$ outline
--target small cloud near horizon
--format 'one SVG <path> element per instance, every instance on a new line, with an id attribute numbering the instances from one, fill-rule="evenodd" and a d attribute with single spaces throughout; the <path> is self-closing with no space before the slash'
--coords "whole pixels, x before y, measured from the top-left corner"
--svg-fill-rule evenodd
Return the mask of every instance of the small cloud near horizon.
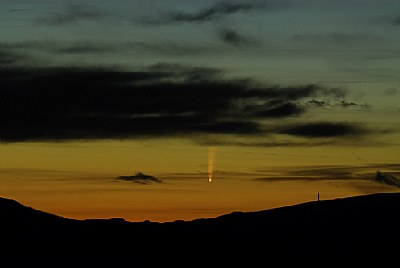
<path id="1" fill-rule="evenodd" d="M 162 183 L 162 180 L 153 176 L 149 175 L 147 175 L 141 172 L 137 172 L 135 175 L 127 176 L 121 176 L 117 177 L 117 180 L 133 182 L 133 183 L 142 184 L 158 183 Z"/>
<path id="2" fill-rule="evenodd" d="M 384 173 L 379 171 L 377 171 L 375 177 L 375 181 L 380 183 L 388 185 L 393 186 L 400 188 L 400 179 L 388 173 Z"/>

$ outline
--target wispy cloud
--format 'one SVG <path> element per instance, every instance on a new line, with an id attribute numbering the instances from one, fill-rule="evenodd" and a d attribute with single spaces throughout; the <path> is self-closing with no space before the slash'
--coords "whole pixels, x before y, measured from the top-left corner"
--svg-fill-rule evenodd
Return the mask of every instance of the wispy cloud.
<path id="1" fill-rule="evenodd" d="M 295 34 L 292 39 L 295 43 L 317 46 L 344 46 L 350 48 L 358 48 L 364 46 L 369 46 L 372 44 L 379 44 L 384 37 L 378 35 L 370 34 L 351 34 L 343 32 L 332 32 L 330 33 Z"/>
<path id="2" fill-rule="evenodd" d="M 396 95 L 400 93 L 400 90 L 396 88 L 388 88 L 384 90 L 383 93 L 386 96 L 392 96 Z"/>
<path id="3" fill-rule="evenodd" d="M 12 8 L 7 11 L 12 12 L 14 13 L 15 12 L 24 12 L 31 11 L 34 9 L 30 8 Z"/>
<path id="4" fill-rule="evenodd" d="M 11 55 L 26 55 L 32 58 L 39 55 L 47 54 L 47 57 L 55 57 L 69 55 L 101 55 L 110 54 L 114 55 L 123 54 L 144 54 L 168 56 L 193 55 L 203 55 L 217 54 L 226 51 L 226 47 L 223 46 L 219 47 L 196 44 L 187 44 L 171 41 L 147 42 L 142 41 L 112 42 L 96 42 L 88 40 L 72 41 L 68 42 L 50 41 L 36 41 L 4 42 L 0 42 L 0 50 Z"/>
<path id="5" fill-rule="evenodd" d="M 299 147 L 314 147 L 331 145 L 335 143 L 332 141 L 316 141 L 312 140 L 302 141 L 300 142 L 291 140 L 275 141 L 272 137 L 268 136 L 262 138 L 270 140 L 272 141 L 261 141 L 253 138 L 251 139 L 244 139 L 240 140 L 230 139 L 221 139 L 210 137 L 212 138 L 206 138 L 202 137 L 196 139 L 196 142 L 201 145 L 210 146 L 229 146 L 250 147 L 267 148 L 278 147 L 289 148 L 294 147 L 298 148 Z"/>
<path id="6" fill-rule="evenodd" d="M 271 176 L 269 177 L 263 177 L 257 178 L 254 180 L 259 181 L 268 182 L 289 181 L 303 181 L 314 182 L 323 181 L 330 182 L 334 181 L 353 180 L 358 180 L 359 178 L 348 177 L 322 176 Z"/>
<path id="7" fill-rule="evenodd" d="M 345 108 L 357 108 L 368 109 L 372 107 L 368 104 L 367 103 L 361 104 L 353 102 L 341 101 L 336 105 L 339 105 Z"/>
<path id="8" fill-rule="evenodd" d="M 322 181 L 331 182 L 346 181 L 351 182 L 353 187 L 358 187 L 364 189 L 381 191 L 387 189 L 400 187 L 400 180 L 391 174 L 397 174 L 400 166 L 399 164 L 368 164 L 370 165 L 354 166 L 333 166 L 308 166 L 300 168 L 298 167 L 287 167 L 276 170 L 272 170 L 273 173 L 277 173 L 279 175 L 274 175 L 256 178 L 255 180 L 265 182 L 288 181 L 306 181 L 313 182 Z M 376 171 L 377 169 L 385 170 L 385 172 Z M 265 172 L 271 172 L 270 168 L 269 170 L 265 170 Z M 386 187 L 379 186 L 379 184 L 386 186 Z"/>
<path id="9" fill-rule="evenodd" d="M 184 12 L 173 12 L 169 14 L 157 21 L 157 20 L 150 21 L 148 22 L 159 23 L 165 22 L 163 23 L 186 22 L 195 22 L 208 21 L 219 18 L 222 16 L 231 14 L 250 10 L 256 8 L 256 5 L 248 3 L 242 3 L 220 2 L 210 7 L 208 7 L 192 13 Z"/>
<path id="10" fill-rule="evenodd" d="M 59 46 L 53 46 L 50 51 L 52 50 L 53 51 L 57 53 L 70 54 L 98 54 L 102 53 L 115 52 L 121 49 L 118 46 L 105 44 L 96 44 L 89 42 L 76 42 L 67 45 Z"/>
<path id="11" fill-rule="evenodd" d="M 279 170 L 284 177 L 291 177 L 308 179 L 314 180 L 320 178 L 324 180 L 328 178 L 336 179 L 351 178 L 356 178 L 355 174 L 358 174 L 363 171 L 371 172 L 371 166 L 356 166 L 334 165 L 329 165 L 325 166 L 315 165 L 317 166 L 293 167 L 287 167 L 284 169 Z"/>
<path id="12" fill-rule="evenodd" d="M 306 105 L 316 107 L 328 107 L 333 108 L 338 107 L 347 108 L 366 109 L 370 109 L 371 107 L 372 106 L 367 103 L 359 104 L 361 103 L 351 102 L 342 100 L 333 102 L 328 102 L 323 100 L 319 100 L 313 99 L 306 103 Z"/>
<path id="13" fill-rule="evenodd" d="M 257 172 L 270 172 L 279 173 L 286 177 L 314 177 L 319 176 L 323 177 L 348 178 L 360 178 L 374 180 L 375 176 L 377 170 L 381 170 L 385 172 L 392 173 L 398 173 L 400 170 L 400 164 L 395 163 L 391 164 L 376 164 L 354 165 L 318 165 L 312 166 L 294 167 L 290 167 L 279 168 L 274 170 L 269 167 L 268 169 L 261 169 Z"/>
<path id="14" fill-rule="evenodd" d="M 72 5 L 67 7 L 66 11 L 51 14 L 37 19 L 36 22 L 43 25 L 52 26 L 61 26 L 82 21 L 97 21 L 101 19 L 105 16 L 105 13 L 95 9 L 93 7 L 89 7 L 80 5 Z"/>
<path id="15" fill-rule="evenodd" d="M 211 6 L 200 9 L 192 12 L 180 11 L 176 11 L 165 14 L 161 14 L 157 17 L 149 18 L 143 18 L 141 22 L 148 24 L 159 24 L 182 23 L 186 23 L 203 22 L 217 20 L 229 15 L 257 10 L 273 10 L 281 7 L 286 5 L 288 1 L 282 1 L 270 0 L 268 1 L 227 1 L 219 2 Z"/>

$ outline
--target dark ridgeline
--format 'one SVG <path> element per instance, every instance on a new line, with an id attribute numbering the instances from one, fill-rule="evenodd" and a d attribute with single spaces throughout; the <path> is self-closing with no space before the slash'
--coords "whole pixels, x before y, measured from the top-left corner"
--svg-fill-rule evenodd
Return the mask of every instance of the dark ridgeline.
<path id="1" fill-rule="evenodd" d="M 350 257 L 355 258 L 368 256 L 383 257 L 398 253 L 398 247 L 392 245 L 400 240 L 399 225 L 400 193 L 384 193 L 330 200 L 323 200 L 256 212 L 236 212 L 215 218 L 163 223 L 146 222 L 128 222 L 119 218 L 104 220 L 71 220 L 26 207 L 13 200 L 0 198 L 0 222 L 2 254 L 36 254 L 69 255 L 106 254 L 110 255 L 119 254 L 147 261 L 166 261 L 191 256 L 193 262 L 204 261 L 218 257 L 225 262 L 229 260 L 233 263 L 238 259 L 278 260 L 293 260 L 297 258 L 327 258 Z"/>

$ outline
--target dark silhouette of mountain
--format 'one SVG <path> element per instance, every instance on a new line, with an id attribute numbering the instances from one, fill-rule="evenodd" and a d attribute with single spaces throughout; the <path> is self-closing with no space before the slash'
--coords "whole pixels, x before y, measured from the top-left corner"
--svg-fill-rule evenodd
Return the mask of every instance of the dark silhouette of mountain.
<path id="1" fill-rule="evenodd" d="M 35 254 L 42 253 L 56 255 L 119 254 L 131 257 L 137 262 L 154 262 L 169 261 L 190 256 L 197 264 L 216 258 L 226 264 L 238 261 L 263 260 L 295 260 L 307 258 L 338 258 L 343 257 L 363 260 L 367 257 L 384 257 L 397 256 L 397 245 L 400 241 L 399 225 L 400 193 L 382 193 L 337 199 L 316 201 L 256 212 L 235 212 L 214 218 L 159 223 L 147 221 L 143 222 L 129 222 L 119 218 L 104 220 L 72 220 L 43 212 L 24 206 L 13 200 L 0 198 L 0 207 L 1 253 Z"/>
<path id="2" fill-rule="evenodd" d="M 22 205 L 18 202 L 14 200 L 0 197 L 0 207 L 1 225 L 3 226 L 24 225 L 29 226 L 33 225 L 50 224 L 63 221 L 73 221 L 68 219 L 38 210 Z"/>

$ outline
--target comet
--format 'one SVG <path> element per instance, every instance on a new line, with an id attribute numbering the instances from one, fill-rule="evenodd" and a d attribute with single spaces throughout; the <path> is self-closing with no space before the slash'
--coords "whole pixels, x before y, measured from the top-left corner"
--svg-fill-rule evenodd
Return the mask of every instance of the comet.
<path id="1" fill-rule="evenodd" d="M 213 179 L 214 168 L 215 158 L 215 147 L 209 147 L 208 150 L 208 181 L 211 183 Z"/>

